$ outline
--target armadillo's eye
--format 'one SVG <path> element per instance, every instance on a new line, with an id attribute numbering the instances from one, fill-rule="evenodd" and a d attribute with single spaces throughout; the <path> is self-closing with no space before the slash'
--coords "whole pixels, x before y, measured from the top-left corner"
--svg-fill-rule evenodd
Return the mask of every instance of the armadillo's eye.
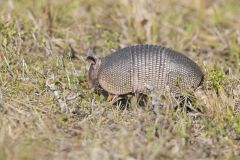
<path id="1" fill-rule="evenodd" d="M 92 56 L 88 56 L 86 60 L 90 63 L 94 65 L 96 64 L 96 57 Z"/>

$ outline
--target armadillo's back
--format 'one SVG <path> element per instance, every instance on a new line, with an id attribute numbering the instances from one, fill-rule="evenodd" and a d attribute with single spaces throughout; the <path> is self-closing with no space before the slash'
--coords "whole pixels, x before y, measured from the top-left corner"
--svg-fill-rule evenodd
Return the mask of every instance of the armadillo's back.
<path id="1" fill-rule="evenodd" d="M 158 91 L 163 90 L 164 86 L 165 82 L 166 84 L 165 73 L 167 68 L 166 62 L 166 58 L 164 53 L 165 49 L 161 47 L 152 45 L 138 45 L 130 48 L 133 59 L 132 63 L 133 67 L 133 76 L 132 78 L 134 83 L 133 84 L 133 91 L 138 91 L 140 92 L 145 91 L 148 89 L 154 88 L 160 90 Z"/>
<path id="2" fill-rule="evenodd" d="M 196 88 L 199 84 L 202 78 L 202 73 L 199 67 L 191 60 L 185 56 L 172 50 L 163 47 L 152 45 L 138 45 L 136 46 L 128 47 L 120 50 L 102 59 L 102 64 L 99 71 L 99 75 L 98 79 L 100 84 L 102 88 L 111 93 L 116 94 L 125 94 L 131 92 L 144 92 L 149 89 L 156 89 L 159 93 L 163 92 L 167 85 L 170 87 L 171 91 L 178 92 L 182 89 L 187 87 L 191 87 Z"/>

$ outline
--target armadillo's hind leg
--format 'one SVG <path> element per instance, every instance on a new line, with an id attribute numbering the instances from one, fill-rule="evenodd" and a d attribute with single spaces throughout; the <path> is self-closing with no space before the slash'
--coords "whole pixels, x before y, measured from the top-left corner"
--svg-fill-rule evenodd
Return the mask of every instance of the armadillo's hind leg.
<path id="1" fill-rule="evenodd" d="M 182 107 L 180 108 L 187 110 L 185 111 L 190 112 L 194 113 L 192 112 L 198 113 L 202 112 L 200 108 L 196 108 L 195 103 L 195 98 L 191 95 L 184 95 L 180 96 L 176 98 L 175 97 L 177 104 L 175 108 L 178 107 Z"/>

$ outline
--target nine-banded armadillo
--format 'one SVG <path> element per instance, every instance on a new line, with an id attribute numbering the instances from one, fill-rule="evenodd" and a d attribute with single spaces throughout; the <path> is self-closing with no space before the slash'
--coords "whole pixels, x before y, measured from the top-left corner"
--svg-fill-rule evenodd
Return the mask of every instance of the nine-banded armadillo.
<path id="1" fill-rule="evenodd" d="M 91 62 L 88 75 L 88 83 L 90 88 L 94 87 L 99 86 L 108 92 L 112 94 L 121 95 L 129 93 L 142 93 L 146 92 L 150 87 L 159 93 L 163 93 L 167 86 L 169 86 L 171 92 L 178 93 L 184 89 L 191 88 L 196 89 L 200 84 L 203 78 L 203 74 L 200 68 L 197 64 L 190 59 L 184 55 L 178 52 L 168 48 L 155 45 L 135 45 L 137 46 L 132 46 L 121 49 L 105 57 L 101 58 L 97 58 L 93 56 L 88 56 L 87 60 Z"/>

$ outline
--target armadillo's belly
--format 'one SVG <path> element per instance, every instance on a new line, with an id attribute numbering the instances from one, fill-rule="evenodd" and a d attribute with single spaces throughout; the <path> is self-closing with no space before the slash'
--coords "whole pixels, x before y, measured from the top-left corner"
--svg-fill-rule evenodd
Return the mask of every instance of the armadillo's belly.
<path id="1" fill-rule="evenodd" d="M 104 58 L 100 70 L 98 79 L 100 84 L 102 88 L 111 93 L 116 94 L 125 94 L 131 92 L 145 92 L 149 90 L 154 90 L 162 94 L 168 87 L 172 93 L 173 92 L 177 93 L 186 88 L 191 87 L 196 88 L 200 83 L 202 79 L 202 73 L 199 67 L 191 60 L 185 56 L 168 48 L 152 45 L 138 45 L 136 46 L 128 47 L 120 50 Z"/>

